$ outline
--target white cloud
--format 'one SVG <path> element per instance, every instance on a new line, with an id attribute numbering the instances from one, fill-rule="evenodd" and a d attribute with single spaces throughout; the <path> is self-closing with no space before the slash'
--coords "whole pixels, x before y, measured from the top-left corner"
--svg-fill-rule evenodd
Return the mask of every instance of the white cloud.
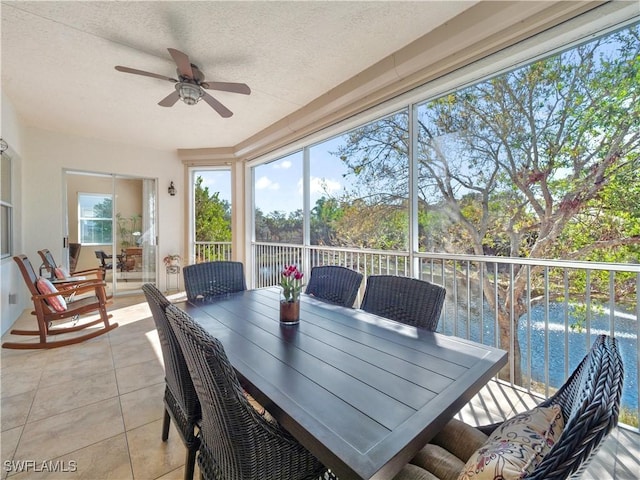
<path id="1" fill-rule="evenodd" d="M 310 177 L 310 188 L 311 194 L 330 194 L 337 191 L 341 190 L 342 187 L 341 183 L 335 180 L 331 179 L 315 177 Z"/>
<path id="2" fill-rule="evenodd" d="M 273 166 L 273 168 L 278 169 L 287 169 L 291 168 L 292 164 L 292 162 L 288 160 L 283 160 L 283 161 L 276 163 Z"/>
<path id="3" fill-rule="evenodd" d="M 263 190 L 267 189 L 272 190 L 277 190 L 281 187 L 280 186 L 277 182 L 274 182 L 267 177 L 263 176 L 257 180 L 255 184 L 255 188 L 258 190 Z"/>

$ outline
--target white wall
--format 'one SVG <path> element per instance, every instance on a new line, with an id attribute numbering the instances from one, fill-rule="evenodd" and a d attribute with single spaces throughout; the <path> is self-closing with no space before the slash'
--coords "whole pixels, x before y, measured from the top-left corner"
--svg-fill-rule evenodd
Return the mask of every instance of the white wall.
<path id="1" fill-rule="evenodd" d="M 178 185 L 183 184 L 183 166 L 176 153 L 141 148 L 94 139 L 83 138 L 31 128 L 27 132 L 24 174 L 29 180 L 25 186 L 24 206 L 25 216 L 25 248 L 27 256 L 36 255 L 37 250 L 48 247 L 56 258 L 62 258 L 62 245 L 64 216 L 63 203 L 64 168 L 100 173 L 115 173 L 158 179 L 159 241 L 158 252 L 173 251 L 183 251 L 185 220 L 183 216 L 184 191 L 171 198 L 166 189 L 172 179 Z M 164 275 L 160 275 L 159 281 L 164 281 Z"/>
<path id="2" fill-rule="evenodd" d="M 169 196 L 167 188 L 171 180 L 177 185 L 183 185 L 184 168 L 176 153 L 142 148 L 26 127 L 21 129 L 22 171 L 22 241 L 15 253 L 24 253 L 36 264 L 38 257 L 37 251 L 44 248 L 50 249 L 55 258 L 62 258 L 62 246 L 64 218 L 63 199 L 64 169 L 102 173 L 115 173 L 156 179 L 158 183 L 159 239 L 158 252 L 161 259 L 164 253 L 184 250 L 184 231 L 187 222 L 183 215 L 185 192 L 180 192 L 174 197 Z M 12 311 L 2 317 L 3 334 L 27 305 L 26 287 L 19 285 L 23 298 L 22 308 L 18 312 Z M 2 301 L 3 309 L 9 293 L 15 291 L 15 286 L 2 283 Z M 165 290 L 165 276 L 162 271 L 158 276 L 158 288 Z M 5 97 L 2 97 L 3 131 L 5 136 Z M 9 117 L 10 123 L 19 125 L 17 118 Z"/>
<path id="3" fill-rule="evenodd" d="M 1 100 L 1 136 L 9 145 L 8 152 L 12 159 L 12 191 L 14 210 L 14 225 L 13 240 L 14 252 L 20 251 L 23 245 L 22 216 L 22 170 L 23 142 L 24 133 L 22 124 L 11 102 L 2 91 Z M 0 334 L 4 334 L 26 307 L 29 298 L 20 273 L 13 259 L 9 257 L 0 261 Z M 9 294 L 17 294 L 17 303 L 9 304 Z"/>

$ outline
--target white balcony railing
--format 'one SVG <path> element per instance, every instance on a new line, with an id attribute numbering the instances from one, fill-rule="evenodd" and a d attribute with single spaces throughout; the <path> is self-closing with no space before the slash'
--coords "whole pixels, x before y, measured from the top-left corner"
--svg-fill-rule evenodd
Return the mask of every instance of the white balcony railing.
<path id="1" fill-rule="evenodd" d="M 426 253 L 418 253 L 265 243 L 254 243 L 252 247 L 248 284 L 255 288 L 277 285 L 283 266 L 296 263 L 307 273 L 313 266 L 329 264 L 346 266 L 362 273 L 364 278 L 355 306 L 360 304 L 368 276 L 382 274 L 413 276 L 443 285 L 448 293 L 437 331 L 512 350 L 517 340 L 521 351 L 520 362 L 521 381 L 511 384 L 542 396 L 548 396 L 561 385 L 590 347 L 594 336 L 602 332 L 617 337 L 625 368 L 622 422 L 638 427 L 640 387 L 638 372 L 640 368 L 640 322 L 640 264 L 620 264 Z M 231 258 L 231 242 L 197 242 L 194 247 L 197 261 L 227 260 Z M 510 324 L 509 346 L 500 345 L 498 322 L 495 313 L 496 304 Z M 509 366 L 511 380 L 516 378 L 516 358 L 511 355 Z M 517 288 L 520 281 L 519 296 L 513 293 Z"/>
<path id="2" fill-rule="evenodd" d="M 194 245 L 195 263 L 205 262 L 210 261 L 231 260 L 231 242 L 195 242 Z"/>
<path id="3" fill-rule="evenodd" d="M 516 341 L 521 350 L 520 369 L 522 376 L 518 386 L 543 396 L 548 396 L 561 385 L 590 348 L 595 335 L 605 333 L 617 337 L 625 368 L 621 422 L 637 427 L 640 391 L 638 372 L 640 365 L 639 344 L 640 328 L 639 317 L 640 265 L 564 261 L 480 256 L 362 250 L 330 247 L 257 243 L 252 246 L 253 278 L 248 278 L 248 283 L 256 288 L 278 284 L 283 266 L 297 263 L 306 273 L 315 265 L 333 264 L 345 266 L 358 271 L 365 276 L 357 301 L 356 307 L 361 300 L 368 276 L 382 274 L 413 276 L 444 286 L 448 293 L 437 331 L 501 348 L 495 311 L 496 304 L 510 322 L 508 350 L 512 351 Z M 515 356 L 510 356 L 510 379 L 516 378 Z M 514 289 L 522 292 L 516 296 Z"/>

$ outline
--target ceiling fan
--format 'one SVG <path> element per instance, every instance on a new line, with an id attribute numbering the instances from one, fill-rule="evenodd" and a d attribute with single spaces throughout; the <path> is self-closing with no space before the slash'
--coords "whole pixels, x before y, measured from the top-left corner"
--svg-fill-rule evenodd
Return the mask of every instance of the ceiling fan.
<path id="1" fill-rule="evenodd" d="M 248 95 L 252 92 L 247 84 L 242 83 L 220 82 L 204 82 L 205 76 L 197 66 L 191 63 L 188 56 L 184 53 L 172 48 L 167 48 L 177 66 L 178 80 L 165 76 L 118 65 L 114 68 L 121 72 L 146 76 L 169 81 L 175 83 L 175 90 L 157 104 L 164 107 L 171 107 L 180 99 L 188 105 L 195 105 L 201 98 L 224 118 L 232 117 L 233 113 L 221 103 L 203 89 L 231 92 Z"/>

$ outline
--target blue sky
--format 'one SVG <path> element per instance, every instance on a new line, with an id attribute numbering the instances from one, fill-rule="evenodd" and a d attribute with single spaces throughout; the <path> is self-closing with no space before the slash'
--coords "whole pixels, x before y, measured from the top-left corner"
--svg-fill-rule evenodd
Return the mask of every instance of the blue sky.
<path id="1" fill-rule="evenodd" d="M 266 214 L 277 211 L 287 214 L 303 207 L 302 176 L 302 152 L 298 151 L 274 162 L 256 167 L 255 174 L 255 189 L 256 205 Z M 345 188 L 350 188 L 350 182 L 342 176 L 346 171 L 341 161 L 334 155 L 330 153 L 336 150 L 341 141 L 339 137 L 311 147 L 311 164 L 310 168 L 311 178 L 311 206 L 315 205 L 316 200 L 323 196 L 340 196 Z M 203 185 L 209 187 L 210 192 L 220 192 L 220 198 L 231 201 L 230 180 L 230 171 L 210 170 L 197 173 L 203 177 Z"/>
<path id="2" fill-rule="evenodd" d="M 208 187 L 210 193 L 220 192 L 220 198 L 225 200 L 231 203 L 231 174 L 230 170 L 204 170 L 202 171 L 197 171 L 196 176 L 201 176 L 203 179 L 203 187 Z"/>
<path id="3" fill-rule="evenodd" d="M 256 204 L 265 214 L 274 211 L 289 213 L 303 207 L 302 162 L 302 152 L 300 151 L 276 161 L 256 167 L 255 174 L 255 192 Z M 340 196 L 345 188 L 350 188 L 350 182 L 343 176 L 346 171 L 342 163 L 336 156 L 330 153 L 336 150 L 341 141 L 339 137 L 311 147 L 310 158 L 310 187 L 311 207 L 321 196 Z"/>

